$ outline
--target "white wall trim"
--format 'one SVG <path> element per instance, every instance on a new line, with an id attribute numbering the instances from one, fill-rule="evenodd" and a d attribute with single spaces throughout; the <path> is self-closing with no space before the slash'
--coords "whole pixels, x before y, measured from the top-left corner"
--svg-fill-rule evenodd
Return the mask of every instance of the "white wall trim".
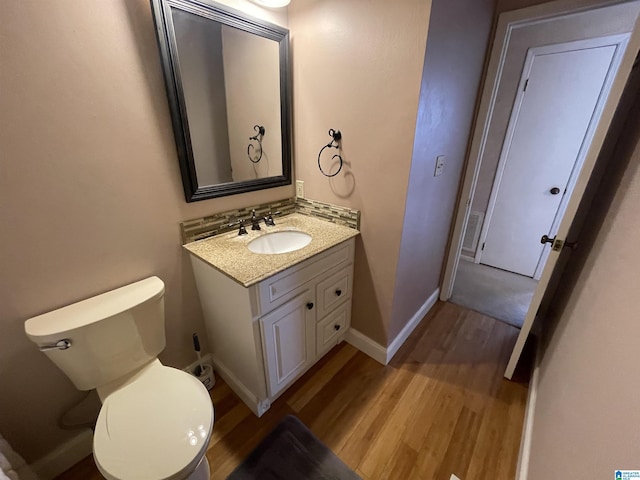
<path id="1" fill-rule="evenodd" d="M 387 353 L 386 364 L 388 364 L 410 335 L 438 300 L 440 290 L 438 287 L 427 299 L 424 303 L 415 313 L 409 321 L 387 348 Z"/>
<path id="2" fill-rule="evenodd" d="M 350 344 L 376 361 L 383 365 L 387 365 L 387 349 L 360 332 L 351 327 L 345 335 L 345 341 Z"/>
<path id="3" fill-rule="evenodd" d="M 529 469 L 530 455 L 532 443 L 533 427 L 535 415 L 535 409 L 539 384 L 539 370 L 541 359 L 541 341 L 538 336 L 537 341 L 535 357 L 533 369 L 529 385 L 527 400 L 525 411 L 524 422 L 519 453 L 515 480 L 527 480 Z"/>
<path id="4" fill-rule="evenodd" d="M 269 402 L 266 400 L 260 401 L 235 375 L 221 362 L 213 355 L 210 354 L 214 369 L 227 384 L 241 399 L 252 411 L 258 417 L 262 416 L 269 407 Z"/>
<path id="5" fill-rule="evenodd" d="M 460 254 L 460 259 L 463 260 L 475 263 L 480 263 L 476 261 L 475 257 L 465 254 L 463 250 L 463 253 Z"/>
<path id="6" fill-rule="evenodd" d="M 93 438 L 93 432 L 89 429 L 83 429 L 79 434 L 60 445 L 50 452 L 30 465 L 34 473 L 42 480 L 50 480 L 61 474 L 86 457 L 92 454 Z"/>
<path id="7" fill-rule="evenodd" d="M 345 336 L 345 341 L 383 365 L 387 365 L 403 344 L 438 300 L 439 293 L 439 289 L 436 289 L 416 312 L 390 344 L 386 348 L 371 339 L 353 328 L 349 329 Z"/>

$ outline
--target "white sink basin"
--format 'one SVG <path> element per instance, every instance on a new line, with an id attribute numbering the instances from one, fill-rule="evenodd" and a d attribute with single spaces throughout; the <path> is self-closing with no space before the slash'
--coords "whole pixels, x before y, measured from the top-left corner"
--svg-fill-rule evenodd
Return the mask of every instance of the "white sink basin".
<path id="1" fill-rule="evenodd" d="M 311 243 L 312 237 L 304 232 L 296 231 L 279 231 L 265 234 L 249 242 L 247 246 L 250 251 L 254 253 L 265 254 L 277 254 L 290 252 L 298 250 Z"/>

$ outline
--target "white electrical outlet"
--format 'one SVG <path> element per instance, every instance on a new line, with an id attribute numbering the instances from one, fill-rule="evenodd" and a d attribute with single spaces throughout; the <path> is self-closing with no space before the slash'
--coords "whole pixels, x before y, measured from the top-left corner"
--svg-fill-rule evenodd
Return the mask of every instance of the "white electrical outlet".
<path id="1" fill-rule="evenodd" d="M 304 181 L 300 180 L 296 180 L 296 196 L 299 198 L 305 198 L 304 193 Z"/>
<path id="2" fill-rule="evenodd" d="M 444 166 L 446 158 L 445 156 L 438 156 L 436 160 L 436 165 L 435 169 L 434 176 L 438 176 L 442 174 L 444 170 Z"/>

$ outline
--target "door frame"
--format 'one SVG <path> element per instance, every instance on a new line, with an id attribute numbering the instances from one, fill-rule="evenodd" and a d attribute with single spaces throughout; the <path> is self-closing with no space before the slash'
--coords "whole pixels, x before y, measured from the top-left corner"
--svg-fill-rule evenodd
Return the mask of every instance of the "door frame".
<path id="1" fill-rule="evenodd" d="M 559 0 L 526 8 L 501 13 L 498 18 L 494 40 L 487 67 L 462 182 L 458 199 L 455 217 L 452 227 L 448 251 L 441 281 L 440 300 L 446 301 L 451 297 L 457 268 L 460 260 L 463 239 L 477 182 L 491 119 L 503 70 L 511 35 L 515 29 L 528 25 L 554 20 L 560 17 L 629 2 L 630 0 L 611 1 L 595 0 Z M 637 19 L 635 27 L 629 38 L 628 45 L 612 84 L 608 98 L 604 105 L 600 119 L 594 131 L 593 138 L 585 156 L 584 165 L 595 163 L 609 126 L 635 59 L 636 53 L 640 48 L 640 20 Z M 574 216 L 580 199 L 572 194 L 565 211 Z M 588 179 L 578 179 L 573 192 L 579 191 L 581 197 Z M 547 283 L 546 273 L 544 268 L 540 280 Z M 534 300 L 539 296 L 539 302 L 544 291 L 534 293 Z M 562 234 L 561 230 L 568 230 L 559 226 L 558 235 Z"/>
<path id="2" fill-rule="evenodd" d="M 515 130 L 525 95 L 525 84 L 531 73 L 531 69 L 536 56 L 609 46 L 616 47 L 590 120 L 560 203 L 548 232 L 540 232 L 540 236 L 546 234 L 550 237 L 554 237 L 582 167 L 586 154 L 612 85 L 614 78 L 626 49 L 630 34 L 626 33 L 585 39 L 529 48 L 525 58 L 525 62 L 512 110 L 500 155 L 476 252 L 474 262 L 480 264 L 483 250 L 482 246 L 485 242 L 488 235 L 502 180 Z M 533 278 L 538 281 L 551 249 L 551 245 L 546 245 L 539 259 Z"/>

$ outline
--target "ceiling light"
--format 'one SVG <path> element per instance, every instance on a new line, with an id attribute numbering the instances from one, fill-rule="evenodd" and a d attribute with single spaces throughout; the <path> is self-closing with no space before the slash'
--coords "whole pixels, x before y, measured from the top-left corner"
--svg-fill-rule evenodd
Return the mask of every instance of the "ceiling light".
<path id="1" fill-rule="evenodd" d="M 250 0 L 254 3 L 264 7 L 271 8 L 281 8 L 286 6 L 289 5 L 289 4 L 291 0 Z"/>

